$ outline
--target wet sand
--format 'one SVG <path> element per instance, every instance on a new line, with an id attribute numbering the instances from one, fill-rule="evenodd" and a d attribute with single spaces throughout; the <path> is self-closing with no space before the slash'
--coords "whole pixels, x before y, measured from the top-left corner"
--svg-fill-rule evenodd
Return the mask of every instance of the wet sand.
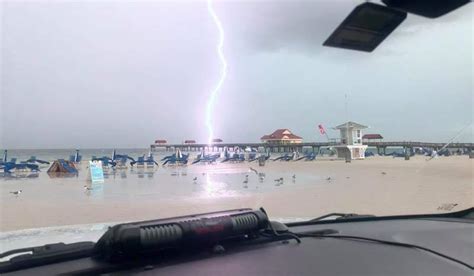
<path id="1" fill-rule="evenodd" d="M 104 184 L 90 186 L 85 165 L 82 166 L 78 177 L 68 178 L 50 178 L 43 170 L 37 178 L 0 178 L 0 231 L 63 225 L 141 220 L 244 207 L 255 208 L 264 207 L 272 218 L 308 219 L 332 212 L 344 212 L 381 215 L 432 213 L 448 212 L 449 208 L 439 209 L 444 204 L 457 204 L 451 211 L 473 207 L 473 172 L 474 160 L 464 156 L 442 157 L 426 162 L 425 157 L 417 156 L 406 162 L 403 158 L 373 157 L 347 164 L 341 160 L 319 160 L 312 162 L 268 162 L 264 168 L 255 163 L 198 165 L 177 168 L 169 167 L 156 169 L 110 170 Z M 249 165 L 265 174 L 265 179 L 261 182 L 256 174 L 249 170 Z M 17 197 L 9 192 L 22 189 L 23 193 Z M 284 177 L 284 182 L 280 185 L 274 179 Z M 83 185 L 89 185 L 93 190 L 86 190 Z M 243 183 L 248 173 L 248 184 Z"/>

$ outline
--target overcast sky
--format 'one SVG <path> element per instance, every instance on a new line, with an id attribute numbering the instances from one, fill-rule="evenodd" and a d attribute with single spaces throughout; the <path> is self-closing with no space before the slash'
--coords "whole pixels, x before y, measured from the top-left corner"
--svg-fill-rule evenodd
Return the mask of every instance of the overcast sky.
<path id="1" fill-rule="evenodd" d="M 147 147 L 154 139 L 166 139 L 170 142 L 181 142 L 187 138 L 206 142 L 205 107 L 211 90 L 218 80 L 220 65 L 216 50 L 218 31 L 207 11 L 206 2 L 188 1 L 113 1 L 1 1 L 0 148 L 36 148 Z M 364 1 L 221 1 L 214 4 L 225 31 L 224 51 L 228 64 L 228 73 L 213 110 L 215 135 L 227 142 L 253 142 L 278 128 L 288 128 L 308 141 L 326 141 L 317 131 L 317 125 L 322 124 L 328 128 L 342 123 L 347 119 L 370 126 L 366 133 L 380 133 L 388 140 L 448 141 L 461 129 L 473 121 L 473 9 L 471 4 L 436 20 L 428 19 L 409 14 L 407 20 L 371 54 L 367 53 L 322 47 L 322 43 L 354 7 Z M 458 140 L 473 142 L 472 127 Z M 344 110 L 344 94 L 348 95 L 348 117 Z M 330 131 L 330 136 L 337 137 L 336 131 Z"/>

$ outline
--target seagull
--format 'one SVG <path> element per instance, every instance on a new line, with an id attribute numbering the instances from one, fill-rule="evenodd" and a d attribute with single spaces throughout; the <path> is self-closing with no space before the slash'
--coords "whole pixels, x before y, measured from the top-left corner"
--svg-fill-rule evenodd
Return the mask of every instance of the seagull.
<path id="1" fill-rule="evenodd" d="M 441 205 L 436 209 L 438 210 L 442 210 L 451 211 L 454 207 L 458 205 L 457 203 L 445 203 Z"/>
<path id="2" fill-rule="evenodd" d="M 15 195 L 16 196 L 17 196 L 22 193 L 22 190 L 20 190 L 11 192 L 10 193 Z"/>
<path id="3" fill-rule="evenodd" d="M 333 179 L 330 177 L 326 178 L 327 181 L 329 182 Z"/>
<path id="4" fill-rule="evenodd" d="M 257 170 L 251 167 L 249 167 L 250 170 L 256 174 L 259 174 Z"/>
<path id="5" fill-rule="evenodd" d="M 247 179 L 242 182 L 245 184 L 249 183 L 248 182 L 248 179 Z"/>
<path id="6" fill-rule="evenodd" d="M 292 177 L 294 180 L 296 177 L 296 175 L 294 173 Z"/>
<path id="7" fill-rule="evenodd" d="M 386 172 L 381 172 L 382 175 L 386 175 Z"/>
<path id="8" fill-rule="evenodd" d="M 193 180 L 195 183 L 197 181 L 197 177 L 194 177 Z"/>

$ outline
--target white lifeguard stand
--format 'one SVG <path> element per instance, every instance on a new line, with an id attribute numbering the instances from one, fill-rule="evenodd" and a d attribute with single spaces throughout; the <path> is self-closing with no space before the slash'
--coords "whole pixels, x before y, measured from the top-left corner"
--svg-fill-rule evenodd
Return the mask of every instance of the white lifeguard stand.
<path id="1" fill-rule="evenodd" d="M 341 144 L 335 146 L 336 151 L 339 158 L 346 158 L 350 152 L 350 159 L 364 159 L 367 146 L 362 144 L 362 130 L 369 127 L 350 121 L 343 124 L 337 126 L 332 129 L 340 131 Z"/>

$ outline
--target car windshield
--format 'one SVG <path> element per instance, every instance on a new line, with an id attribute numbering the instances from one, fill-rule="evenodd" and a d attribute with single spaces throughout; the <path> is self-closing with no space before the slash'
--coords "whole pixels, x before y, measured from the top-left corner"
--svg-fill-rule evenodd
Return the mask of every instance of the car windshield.
<path id="1" fill-rule="evenodd" d="M 473 46 L 472 3 L 435 18 L 386 7 L 385 1 L 258 1 L 23 1 L 5 0 L 0 3 L 1 26 L 0 135 L 0 233 L 37 228 L 105 224 L 145 220 L 246 207 L 255 209 L 263 206 L 272 219 L 284 222 L 310 219 L 334 212 L 377 215 L 440 213 L 462 210 L 473 206 Z M 354 15 L 352 25 L 341 24 L 356 7 L 371 8 L 369 4 L 389 10 L 388 15 L 376 14 L 378 9 L 358 11 L 358 16 L 375 16 L 366 24 Z M 385 23 L 377 32 L 357 33 L 366 28 L 376 28 Z M 0 235 L 0 245 L 8 240 Z"/>

